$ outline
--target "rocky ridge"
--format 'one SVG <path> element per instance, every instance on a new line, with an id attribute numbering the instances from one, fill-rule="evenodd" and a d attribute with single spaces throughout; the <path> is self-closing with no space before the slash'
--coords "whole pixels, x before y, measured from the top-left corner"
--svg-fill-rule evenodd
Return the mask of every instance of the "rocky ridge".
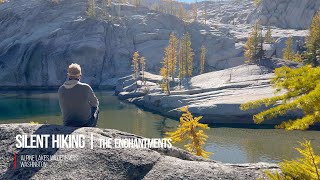
<path id="1" fill-rule="evenodd" d="M 80 134 L 86 136 L 86 143 L 90 144 L 89 140 L 92 135 L 95 139 L 93 143 L 94 147 L 98 146 L 97 139 L 104 138 L 142 138 L 142 137 L 127 133 L 111 129 L 87 128 L 76 128 L 53 125 L 8 124 L 2 124 L 0 127 L 0 151 L 4 156 L 0 163 L 0 179 L 24 179 L 28 178 L 35 179 L 143 179 L 147 180 L 160 179 L 201 179 L 205 180 L 218 179 L 251 179 L 264 178 L 263 170 L 275 171 L 279 170 L 278 166 L 274 164 L 263 163 L 251 164 L 225 164 L 201 158 L 193 155 L 183 150 L 174 147 L 169 149 L 151 149 L 145 148 L 139 149 L 109 148 L 111 149 L 96 148 L 92 149 L 88 148 L 56 149 L 49 148 L 43 149 L 39 148 L 29 149 L 15 149 L 15 135 L 24 133 L 28 135 L 35 134 L 70 134 L 75 135 Z M 52 155 L 56 156 L 67 155 L 74 157 L 67 160 L 49 160 L 46 167 L 38 168 L 22 168 L 18 166 L 16 170 L 13 169 L 13 153 L 17 153 L 17 161 L 23 155 Z"/>
<path id="2" fill-rule="evenodd" d="M 83 81 L 95 86 L 114 86 L 117 78 L 128 75 L 131 70 L 131 59 L 133 52 L 137 51 L 147 59 L 146 70 L 154 73 L 159 72 L 164 49 L 168 42 L 170 33 L 174 32 L 178 37 L 188 31 L 192 38 L 192 47 L 197 55 L 202 44 L 213 49 L 207 53 L 208 62 L 215 62 L 230 58 L 237 55 L 241 56 L 241 50 L 236 48 L 234 39 L 227 37 L 217 29 L 212 28 L 197 23 L 185 24 L 174 16 L 153 11 L 143 6 L 136 6 L 114 2 L 110 7 L 102 7 L 101 1 L 96 1 L 96 11 L 97 17 L 91 18 L 86 15 L 87 0 L 61 0 L 58 4 L 45 0 L 35 1 L 13 0 L 0 4 L 0 28 L 2 29 L 0 47 L 0 73 L 1 87 L 20 87 L 59 86 L 65 80 L 67 65 L 73 62 L 79 63 L 83 68 Z M 196 55 L 195 59 L 200 58 Z"/>
<path id="3" fill-rule="evenodd" d="M 176 118 L 179 118 L 181 114 L 179 108 L 189 105 L 189 110 L 195 115 L 203 116 L 201 121 L 207 123 L 220 123 L 253 124 L 252 116 L 265 108 L 246 111 L 239 110 L 240 105 L 244 103 L 260 99 L 274 96 L 274 89 L 270 86 L 270 81 L 273 76 L 272 70 L 277 67 L 285 66 L 296 67 L 300 64 L 274 59 L 270 59 L 263 62 L 263 66 L 251 65 L 243 65 L 223 70 L 207 73 L 192 77 L 189 81 L 183 83 L 181 89 L 176 85 L 176 89 L 171 91 L 170 97 L 162 92 L 159 84 L 161 80 L 160 76 L 150 74 L 146 72 L 146 85 L 139 81 L 137 85 L 131 76 L 126 77 L 119 80 L 116 92 L 120 99 L 125 99 L 143 108 L 158 112 L 164 115 Z M 284 119 L 280 118 L 263 122 L 263 124 L 278 124 Z M 296 113 L 292 113 L 287 117 L 299 115 Z M 177 84 L 178 79 L 174 80 Z"/>

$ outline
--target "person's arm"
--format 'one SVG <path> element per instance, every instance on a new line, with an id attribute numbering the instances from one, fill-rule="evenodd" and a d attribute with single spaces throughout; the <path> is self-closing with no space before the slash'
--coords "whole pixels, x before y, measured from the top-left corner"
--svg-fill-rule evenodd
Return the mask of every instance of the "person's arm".
<path id="1" fill-rule="evenodd" d="M 99 102 L 96 96 L 95 95 L 95 94 L 90 86 L 87 87 L 89 87 L 88 94 L 89 92 L 88 98 L 89 96 L 89 104 L 93 107 L 98 107 L 99 106 Z"/>

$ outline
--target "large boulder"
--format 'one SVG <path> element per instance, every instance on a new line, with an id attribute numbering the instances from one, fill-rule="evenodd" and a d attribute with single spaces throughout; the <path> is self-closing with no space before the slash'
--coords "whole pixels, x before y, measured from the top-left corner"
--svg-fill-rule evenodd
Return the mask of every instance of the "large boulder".
<path id="1" fill-rule="evenodd" d="M 110 129 L 88 128 L 76 128 L 53 125 L 8 124 L 2 124 L 0 127 L 0 152 L 2 155 L 0 173 L 0 179 L 99 179 L 144 179 L 148 180 L 161 179 L 201 179 L 205 180 L 220 179 L 251 179 L 264 178 L 263 171 L 268 169 L 272 171 L 279 170 L 278 165 L 264 163 L 250 164 L 225 164 L 195 156 L 183 150 L 174 147 L 166 149 L 162 148 L 149 149 L 149 148 L 134 149 L 130 148 L 99 148 L 98 139 L 105 138 L 143 138 L 132 134 Z M 56 135 L 60 134 L 69 135 L 84 135 L 88 147 L 84 148 L 73 148 L 69 149 L 63 148 L 45 148 L 15 149 L 16 140 L 15 135 L 22 134 L 28 135 L 35 134 L 43 134 Z M 19 163 L 22 155 L 50 155 L 61 158 L 53 160 L 46 161 L 46 167 L 20 167 Z M 15 170 L 13 166 L 13 162 L 14 152 L 16 154 L 17 166 Z M 92 150 L 89 146 L 91 137 L 94 138 Z"/>

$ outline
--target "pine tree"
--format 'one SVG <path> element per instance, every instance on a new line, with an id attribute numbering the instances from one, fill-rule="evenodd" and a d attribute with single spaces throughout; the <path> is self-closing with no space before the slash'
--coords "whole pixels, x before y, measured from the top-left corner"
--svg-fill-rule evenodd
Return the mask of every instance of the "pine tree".
<path id="1" fill-rule="evenodd" d="M 300 154 L 302 157 L 296 160 L 292 160 L 290 161 L 286 160 L 280 163 L 280 167 L 282 172 L 282 174 L 276 173 L 272 173 L 268 171 L 264 172 L 270 180 L 288 180 L 292 179 L 311 180 L 320 180 L 320 155 L 315 154 L 310 141 L 305 140 L 305 142 L 300 144 L 303 148 L 304 149 L 299 148 L 295 148 Z"/>
<path id="2" fill-rule="evenodd" d="M 92 17 L 96 17 L 95 2 L 95 0 L 88 0 L 88 4 L 87 11 L 86 12 L 88 16 Z"/>
<path id="3" fill-rule="evenodd" d="M 134 72 L 134 79 L 137 80 L 139 76 L 139 54 L 137 50 L 135 53 L 134 51 L 132 62 L 133 62 Z"/>
<path id="4" fill-rule="evenodd" d="M 308 129 L 310 125 L 320 122 L 320 112 L 319 114 L 320 107 L 320 67 L 304 66 L 296 69 L 292 69 L 285 66 L 280 68 L 275 69 L 275 75 L 271 82 L 272 86 L 276 88 L 276 92 L 286 92 L 283 94 L 274 96 L 274 97 L 258 100 L 253 102 L 249 102 L 241 105 L 241 109 L 244 110 L 258 108 L 262 106 L 272 107 L 269 109 L 261 112 L 253 116 L 254 122 L 258 124 L 266 120 L 275 118 L 286 114 L 291 111 L 302 111 L 305 115 L 301 118 L 282 122 L 280 125 L 276 126 L 278 128 L 283 128 L 289 130 L 303 130 Z"/>
<path id="5" fill-rule="evenodd" d="M 145 67 L 146 63 L 145 64 L 145 59 L 142 55 L 142 57 L 140 57 L 140 62 L 142 74 L 142 82 L 144 82 Z"/>
<path id="6" fill-rule="evenodd" d="M 186 13 L 182 3 L 179 3 L 178 14 L 178 18 L 184 21 L 188 20 L 186 18 Z"/>
<path id="7" fill-rule="evenodd" d="M 274 40 L 272 36 L 272 31 L 270 27 L 269 26 L 265 35 L 265 42 L 268 43 L 274 43 Z"/>
<path id="8" fill-rule="evenodd" d="M 204 21 L 206 25 L 207 22 L 207 1 L 204 1 Z"/>
<path id="9" fill-rule="evenodd" d="M 103 17 L 106 17 L 107 15 L 107 9 L 106 11 L 107 7 L 108 2 L 107 1 L 109 0 L 102 0 L 102 7 Z"/>
<path id="10" fill-rule="evenodd" d="M 197 0 L 196 1 L 193 5 L 193 21 L 196 22 L 197 22 L 198 17 L 198 13 Z"/>
<path id="11" fill-rule="evenodd" d="M 312 22 L 310 28 L 309 35 L 307 36 L 306 43 L 307 48 L 310 55 L 310 60 L 309 58 L 310 63 L 314 65 L 314 66 L 318 65 L 317 58 L 316 59 L 317 54 L 317 50 L 320 50 L 320 12 L 319 12 L 313 17 Z"/>
<path id="12" fill-rule="evenodd" d="M 294 57 L 295 53 L 293 52 L 292 43 L 292 37 L 289 37 L 286 42 L 286 44 L 285 42 L 286 46 L 283 50 L 283 59 L 286 60 L 290 60 L 292 61 Z"/>
<path id="13" fill-rule="evenodd" d="M 292 61 L 301 63 L 302 61 L 303 63 L 302 55 L 298 53 L 296 53 L 293 57 Z"/>
<path id="14" fill-rule="evenodd" d="M 165 56 L 163 60 L 163 66 L 160 71 L 160 73 L 162 76 L 163 77 L 162 88 L 164 90 L 170 95 L 170 87 L 169 83 L 170 83 L 169 77 L 171 76 L 172 77 L 172 81 L 174 81 L 175 73 L 176 73 L 177 55 L 177 49 L 178 41 L 173 32 L 172 34 L 171 32 L 168 46 L 165 49 Z"/>
<path id="15" fill-rule="evenodd" d="M 188 107 L 184 107 L 180 109 L 183 113 L 180 118 L 180 122 L 178 127 L 176 131 L 172 132 L 167 132 L 168 137 L 171 138 L 173 143 L 184 141 L 189 141 L 189 144 L 186 144 L 185 147 L 187 150 L 193 154 L 207 158 L 211 153 L 205 151 L 202 146 L 205 144 L 206 140 L 208 137 L 204 132 L 202 129 L 209 129 L 208 125 L 200 123 L 199 120 L 203 117 L 201 116 L 197 117 L 193 117 L 193 115 L 189 112 Z"/>
<path id="16" fill-rule="evenodd" d="M 191 46 L 191 39 L 189 34 L 188 32 L 182 37 L 181 42 L 181 59 L 182 63 L 180 64 L 184 67 L 180 67 L 180 71 L 182 71 L 182 78 L 189 77 L 193 76 L 192 75 L 193 67 L 193 57 L 194 55 L 193 50 Z"/>
<path id="17" fill-rule="evenodd" d="M 257 63 L 259 50 L 259 29 L 258 24 L 255 24 L 250 35 L 249 36 L 247 41 L 245 45 L 245 53 L 246 63 L 250 64 L 251 63 Z"/>
<path id="18" fill-rule="evenodd" d="M 204 73 L 204 69 L 205 61 L 206 50 L 205 46 L 202 45 L 201 49 L 201 53 L 200 62 L 201 60 L 200 65 L 200 74 L 203 74 Z"/>

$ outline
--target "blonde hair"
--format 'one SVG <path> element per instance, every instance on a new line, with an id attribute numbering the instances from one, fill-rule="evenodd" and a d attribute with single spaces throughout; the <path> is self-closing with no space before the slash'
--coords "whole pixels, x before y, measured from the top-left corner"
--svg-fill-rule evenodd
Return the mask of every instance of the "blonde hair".
<path id="1" fill-rule="evenodd" d="M 68 70 L 68 76 L 71 77 L 79 77 L 83 74 L 81 74 L 81 69 L 80 65 L 76 63 L 73 63 L 69 65 Z"/>

